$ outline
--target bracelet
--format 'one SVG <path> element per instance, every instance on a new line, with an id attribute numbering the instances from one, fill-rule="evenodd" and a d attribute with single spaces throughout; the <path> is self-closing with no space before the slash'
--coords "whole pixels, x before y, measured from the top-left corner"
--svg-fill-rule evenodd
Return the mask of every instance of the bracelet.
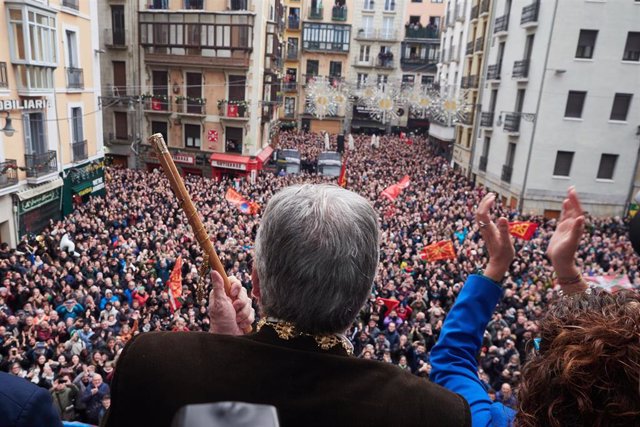
<path id="1" fill-rule="evenodd" d="M 561 278 L 557 276 L 554 271 L 554 278 L 557 284 L 561 286 L 578 284 L 579 283 L 583 281 L 583 277 L 579 271 L 578 275 L 572 278 Z"/>

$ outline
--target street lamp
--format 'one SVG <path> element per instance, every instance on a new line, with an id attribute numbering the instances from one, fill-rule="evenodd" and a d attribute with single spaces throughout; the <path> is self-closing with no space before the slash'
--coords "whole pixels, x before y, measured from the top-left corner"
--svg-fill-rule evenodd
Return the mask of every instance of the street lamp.
<path id="1" fill-rule="evenodd" d="M 6 114 L 7 114 L 4 128 L 0 130 L 1 131 L 8 137 L 9 137 L 13 136 L 15 132 L 15 128 L 13 128 L 12 123 L 12 119 L 10 118 L 10 114 L 7 110 Z"/>

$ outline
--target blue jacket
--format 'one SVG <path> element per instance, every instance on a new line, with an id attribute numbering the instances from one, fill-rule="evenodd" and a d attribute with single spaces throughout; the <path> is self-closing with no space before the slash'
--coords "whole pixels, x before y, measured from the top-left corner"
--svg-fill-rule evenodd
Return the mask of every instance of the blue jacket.
<path id="1" fill-rule="evenodd" d="M 58 413 L 54 407 L 51 395 L 46 389 L 41 388 L 26 380 L 0 371 L 0 427 L 10 426 L 17 427 L 51 426 L 56 427 L 63 426 Z"/>
<path id="2" fill-rule="evenodd" d="M 498 302 L 502 295 L 502 288 L 492 281 L 480 275 L 471 275 L 465 283 L 454 305 L 445 320 L 439 340 L 432 350 L 430 358 L 432 366 L 431 381 L 463 396 L 470 406 L 473 427 L 497 426 L 503 427 L 512 425 L 516 412 L 500 403 L 495 403 L 491 401 L 477 374 L 478 368 L 477 356 L 480 350 L 485 329 Z"/>

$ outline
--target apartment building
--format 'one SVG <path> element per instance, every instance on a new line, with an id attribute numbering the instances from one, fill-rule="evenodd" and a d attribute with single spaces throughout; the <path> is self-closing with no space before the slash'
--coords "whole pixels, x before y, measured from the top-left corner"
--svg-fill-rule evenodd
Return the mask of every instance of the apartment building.
<path id="1" fill-rule="evenodd" d="M 347 78 L 347 72 L 349 68 L 348 60 L 352 39 L 352 28 L 351 21 L 353 13 L 353 0 L 337 0 L 324 2 L 320 0 L 306 0 L 301 2 L 300 10 L 302 15 L 301 42 L 301 55 L 300 64 L 302 75 L 298 75 L 297 80 L 304 90 L 309 79 L 320 77 L 327 77 L 333 85 L 337 85 Z M 340 108 L 335 115 L 325 117 L 321 121 L 309 112 L 306 105 L 306 93 L 300 92 L 297 108 L 301 128 L 313 131 L 326 131 L 332 133 L 340 133 L 344 130 L 345 108 Z M 289 72 L 289 67 L 285 73 Z"/>
<path id="2" fill-rule="evenodd" d="M 108 57 L 103 58 L 103 67 L 111 69 L 111 73 L 106 73 L 105 86 L 112 88 L 111 99 L 103 98 L 103 104 L 109 104 L 112 112 L 105 122 L 111 157 L 120 162 L 150 170 L 159 167 L 159 162 L 152 148 L 146 142 L 149 135 L 163 133 L 176 164 L 182 173 L 216 177 L 237 176 L 253 178 L 271 154 L 270 141 L 275 134 L 282 72 L 282 53 L 281 38 L 284 27 L 283 8 L 279 0 L 260 1 L 256 0 L 138 0 L 135 11 L 124 1 L 114 0 L 109 2 L 111 20 L 104 20 L 103 36 Z M 117 46 L 113 45 L 113 38 L 118 38 Z"/>
<path id="3" fill-rule="evenodd" d="M 97 2 L 73 0 L 2 0 L 0 4 L 0 113 L 0 240 L 15 246 L 22 235 L 40 233 L 52 220 L 56 220 L 92 195 L 104 193 L 103 166 L 102 121 L 98 102 L 100 93 L 99 45 L 97 35 Z"/>
<path id="4" fill-rule="evenodd" d="M 284 43 L 283 47 L 284 57 L 284 75 L 282 80 L 281 93 L 283 103 L 280 112 L 281 129 L 293 129 L 298 127 L 299 123 L 299 119 L 298 109 L 305 101 L 304 95 L 300 96 L 302 89 L 301 47 L 302 25 L 302 4 L 301 0 L 284 0 L 284 13 L 286 26 L 283 38 Z"/>
<path id="5" fill-rule="evenodd" d="M 568 186 L 574 185 L 580 194 L 585 210 L 595 215 L 622 215 L 633 196 L 638 161 L 640 106 L 640 2 L 632 0 L 599 2 L 584 0 L 544 1 L 528 0 L 494 0 L 490 48 L 485 55 L 488 62 L 486 77 L 487 86 L 480 100 L 481 109 L 478 136 L 472 158 L 473 175 L 477 182 L 499 193 L 504 204 L 551 217 L 558 215 Z"/>
<path id="6" fill-rule="evenodd" d="M 471 19 L 471 0 L 448 0 L 445 5 L 445 16 L 442 23 L 441 52 L 440 61 L 438 65 L 438 72 L 437 85 L 442 95 L 460 100 L 464 93 L 463 84 L 463 76 L 467 65 L 465 45 L 472 26 Z M 448 158 L 455 155 L 453 147 L 456 137 L 456 117 L 450 114 L 445 116 L 432 117 L 429 128 L 431 142 L 438 145 Z"/>

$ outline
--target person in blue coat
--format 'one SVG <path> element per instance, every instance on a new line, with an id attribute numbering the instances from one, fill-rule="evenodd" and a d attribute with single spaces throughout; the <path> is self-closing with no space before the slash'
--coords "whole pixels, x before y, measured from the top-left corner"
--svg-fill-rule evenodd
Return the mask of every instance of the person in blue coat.
<path id="1" fill-rule="evenodd" d="M 496 195 L 488 194 L 479 205 L 476 218 L 489 253 L 489 262 L 483 274 L 469 276 L 444 323 L 439 341 L 431 352 L 432 381 L 462 395 L 470 406 L 473 426 L 560 426 L 605 426 L 640 425 L 640 401 L 638 397 L 640 377 L 640 297 L 637 292 L 621 291 L 614 295 L 600 289 L 591 289 L 585 282 L 575 264 L 575 255 L 584 230 L 584 216 L 575 190 L 571 188 L 563 204 L 562 217 L 547 247 L 547 255 L 553 265 L 560 296 L 547 310 L 546 316 L 539 322 L 540 336 L 533 346 L 537 348 L 524 369 L 518 396 L 518 412 L 498 402 L 492 401 L 478 375 L 477 355 L 481 349 L 483 334 L 503 291 L 500 283 L 508 270 L 515 254 L 509 233 L 507 218 L 501 218 L 494 224 L 488 216 Z"/>
<path id="2" fill-rule="evenodd" d="M 53 404 L 52 398 L 49 392 L 22 378 L 2 372 L 0 372 L 0 427 L 33 427 L 44 426 L 61 427 L 62 423 L 58 414 Z"/>

